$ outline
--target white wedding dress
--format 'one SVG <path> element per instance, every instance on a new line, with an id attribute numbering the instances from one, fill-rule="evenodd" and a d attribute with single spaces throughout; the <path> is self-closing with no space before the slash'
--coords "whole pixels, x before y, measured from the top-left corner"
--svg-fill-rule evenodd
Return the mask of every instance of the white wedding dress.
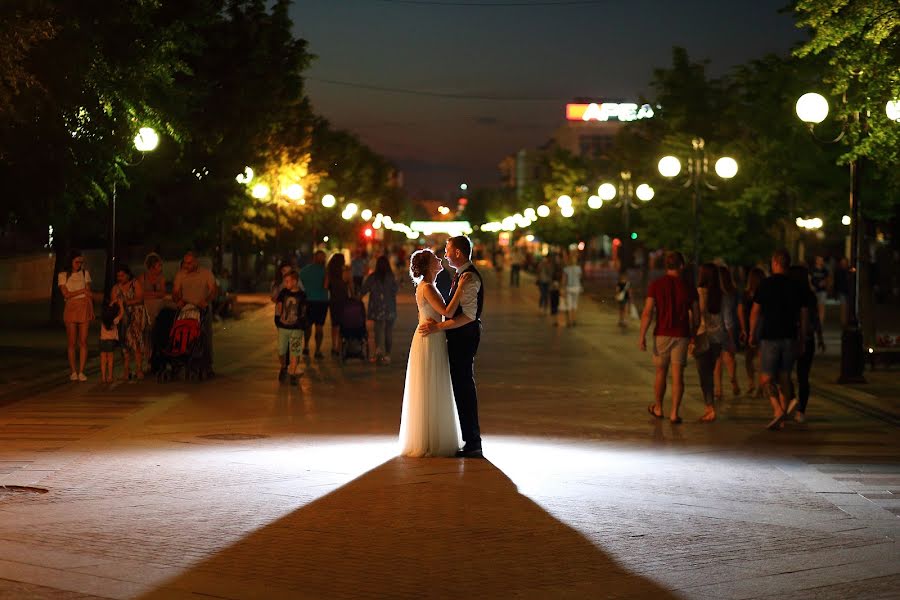
<path id="1" fill-rule="evenodd" d="M 451 384 L 446 337 L 442 330 L 423 337 L 417 330 L 412 340 L 406 375 L 399 438 L 401 456 L 416 457 L 453 457 L 462 444 L 461 432 Z M 416 299 L 420 324 L 430 318 L 439 322 L 443 319 L 431 306 L 424 296 L 424 286 L 429 284 L 423 283 L 416 288 Z"/>

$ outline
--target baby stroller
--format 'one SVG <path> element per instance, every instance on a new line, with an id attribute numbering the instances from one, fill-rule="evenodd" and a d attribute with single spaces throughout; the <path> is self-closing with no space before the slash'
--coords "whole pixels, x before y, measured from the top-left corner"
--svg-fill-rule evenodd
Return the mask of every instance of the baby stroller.
<path id="1" fill-rule="evenodd" d="M 349 298 L 342 309 L 340 330 L 341 340 L 341 356 L 342 362 L 346 362 L 349 358 L 359 358 L 368 362 L 368 337 L 366 325 L 366 311 L 362 300 L 355 298 Z"/>
<path id="2" fill-rule="evenodd" d="M 209 363 L 205 350 L 204 337 L 201 319 L 204 318 L 201 309 L 193 305 L 185 305 L 176 315 L 171 322 L 171 327 L 159 353 L 160 367 L 157 373 L 157 382 L 164 383 L 183 375 L 185 380 L 203 380 L 209 372 Z M 163 316 L 162 311 L 157 320 L 157 325 Z"/>

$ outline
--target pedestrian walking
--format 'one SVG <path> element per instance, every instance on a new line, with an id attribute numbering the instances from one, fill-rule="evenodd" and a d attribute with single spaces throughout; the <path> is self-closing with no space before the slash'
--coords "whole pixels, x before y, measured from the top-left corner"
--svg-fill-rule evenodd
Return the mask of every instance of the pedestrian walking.
<path id="1" fill-rule="evenodd" d="M 87 358 L 87 339 L 89 326 L 95 317 L 91 289 L 91 275 L 85 267 L 85 260 L 80 250 L 73 250 L 70 255 L 69 268 L 57 274 L 58 287 L 65 301 L 63 318 L 67 335 L 67 355 L 71 372 L 70 381 L 87 381 L 84 371 Z M 76 357 L 76 345 L 80 354 Z"/>
<path id="2" fill-rule="evenodd" d="M 333 357 L 341 357 L 341 342 L 340 327 L 345 305 L 353 293 L 352 282 L 349 270 L 345 268 L 345 256 L 339 252 L 333 255 L 329 260 L 326 270 L 324 286 L 329 296 L 329 309 L 331 325 L 331 353 Z"/>
<path id="3" fill-rule="evenodd" d="M 117 282 L 112 291 L 112 298 L 124 305 L 125 315 L 120 326 L 120 344 L 124 357 L 122 379 L 127 381 L 132 378 L 130 364 L 133 359 L 135 370 L 134 377 L 138 380 L 144 379 L 143 364 L 143 358 L 146 354 L 146 349 L 148 318 L 144 300 L 143 288 L 138 280 L 134 278 L 130 268 L 125 264 L 119 264 L 116 269 L 116 278 Z"/>
<path id="4" fill-rule="evenodd" d="M 278 337 L 279 372 L 278 377 L 279 382 L 284 382 L 289 375 L 291 385 L 296 385 L 303 370 L 298 368 L 298 363 L 302 354 L 303 344 L 303 333 L 306 328 L 306 314 L 307 310 L 306 295 L 300 286 L 298 273 L 292 269 L 283 275 L 283 286 L 276 299 L 275 320 Z"/>
<path id="5" fill-rule="evenodd" d="M 824 342 L 822 324 L 819 318 L 820 313 L 818 307 L 819 290 L 815 286 L 815 280 L 810 278 L 810 272 L 803 266 L 796 265 L 790 268 L 789 274 L 806 293 L 805 303 L 809 320 L 802 353 L 797 359 L 796 363 L 797 387 L 796 410 L 793 417 L 796 422 L 803 424 L 806 420 L 806 411 L 810 394 L 810 386 L 809 377 L 817 345 L 820 352 L 824 352 L 826 348 Z M 789 414 L 792 407 L 788 407 Z"/>
<path id="6" fill-rule="evenodd" d="M 696 290 L 686 283 L 682 275 L 684 268 L 684 258 L 680 252 L 670 251 L 665 256 L 665 274 L 650 284 L 642 313 L 639 346 L 641 351 L 647 351 L 646 336 L 655 310 L 656 320 L 653 335 L 653 358 L 655 367 L 654 402 L 648 408 L 648 413 L 657 418 L 664 418 L 663 404 L 670 368 L 672 377 L 672 405 L 669 419 L 674 425 L 682 422 L 679 411 L 684 389 L 684 370 L 687 360 L 689 340 L 694 336 L 699 319 L 699 304 Z"/>
<path id="7" fill-rule="evenodd" d="M 823 256 L 817 255 L 814 259 L 813 267 L 807 272 L 811 278 L 811 282 L 817 301 L 817 318 L 820 323 L 824 323 L 826 303 L 828 295 L 828 290 L 831 285 L 831 275 Z M 808 286 L 803 284 L 804 288 Z"/>
<path id="8" fill-rule="evenodd" d="M 551 276 L 549 295 L 550 312 L 553 322 L 553 327 L 558 327 L 560 323 L 558 313 L 559 313 L 562 288 L 563 270 L 558 257 L 554 256 L 552 259 Z"/>
<path id="9" fill-rule="evenodd" d="M 697 292 L 700 322 L 692 347 L 692 353 L 695 359 L 705 406 L 704 415 L 700 418 L 700 422 L 713 422 L 716 418 L 714 377 L 716 365 L 723 349 L 731 340 L 733 326 L 721 285 L 720 269 L 713 263 L 701 264 Z"/>
<path id="10" fill-rule="evenodd" d="M 784 419 L 789 415 L 789 405 L 793 408 L 794 390 L 791 379 L 794 363 L 806 338 L 808 311 L 804 303 L 806 296 L 800 286 L 788 276 L 791 259 L 787 250 L 777 250 L 771 258 L 772 275 L 761 282 L 755 296 L 750 318 L 751 344 L 759 344 L 762 375 L 760 384 L 767 390 L 774 415 L 767 428 L 774 430 L 782 428 Z M 762 324 L 757 339 L 756 328 L 761 318 Z"/>
<path id="11" fill-rule="evenodd" d="M 520 248 L 516 247 L 512 250 L 510 257 L 510 287 L 520 287 L 520 274 L 524 261 L 524 257 Z"/>
<path id="12" fill-rule="evenodd" d="M 114 357 L 119 344 L 119 324 L 123 319 L 125 312 L 121 301 L 115 300 L 105 305 L 101 316 L 100 343 L 101 382 L 111 384 L 114 380 Z"/>
<path id="13" fill-rule="evenodd" d="M 717 267 L 723 299 L 722 304 L 722 311 L 727 314 L 730 325 L 729 330 L 730 334 L 724 343 L 719 357 L 716 362 L 714 378 L 715 384 L 715 398 L 718 403 L 723 397 L 723 388 L 722 383 L 723 367 L 728 370 L 733 396 L 738 397 L 741 393 L 737 375 L 736 354 L 738 347 L 740 332 L 735 325 L 738 321 L 737 315 L 738 293 L 731 270 L 727 266 L 721 265 Z"/>
<path id="14" fill-rule="evenodd" d="M 619 310 L 619 318 L 618 325 L 621 327 L 626 327 L 626 318 L 631 302 L 631 285 L 627 275 L 627 271 L 623 269 L 619 273 L 619 277 L 616 286 L 616 293 L 615 297 Z"/>
<path id="15" fill-rule="evenodd" d="M 300 278 L 302 286 L 307 296 L 307 323 L 304 338 L 304 348 L 301 355 L 308 357 L 310 353 L 309 349 L 314 327 L 315 329 L 315 350 L 314 357 L 318 359 L 324 358 L 321 350 L 324 336 L 324 325 L 328 311 L 328 292 L 325 287 L 325 265 L 326 255 L 324 251 L 318 249 L 314 254 L 312 263 L 304 267 L 300 272 Z"/>
<path id="16" fill-rule="evenodd" d="M 359 290 L 362 285 L 368 269 L 368 258 L 366 255 L 365 250 L 359 249 L 356 255 L 351 262 L 351 271 L 353 286 L 354 290 Z"/>
<path id="17" fill-rule="evenodd" d="M 537 273 L 536 282 L 539 289 L 539 312 L 543 315 L 547 314 L 550 309 L 550 287 L 552 280 L 552 259 L 548 256 L 543 256 L 540 261 L 537 268 Z"/>
<path id="18" fill-rule="evenodd" d="M 582 269 L 578 262 L 578 254 L 572 253 L 569 258 L 569 263 L 563 270 L 563 276 L 562 287 L 565 291 L 566 321 L 568 327 L 572 327 L 576 325 L 576 315 L 580 296 L 583 290 L 582 283 Z"/>
<path id="19" fill-rule="evenodd" d="M 378 364 L 390 364 L 391 360 L 393 329 L 397 314 L 396 300 L 398 289 L 398 284 L 391 270 L 389 261 L 386 256 L 382 256 L 377 259 L 375 270 L 365 279 L 361 288 L 360 296 L 368 294 L 368 319 L 373 321 L 375 344 L 375 356 L 374 361 Z"/>
<path id="20" fill-rule="evenodd" d="M 754 298 L 760 284 L 766 277 L 765 273 L 760 267 L 753 267 L 747 274 L 746 286 L 742 294 L 741 302 L 737 306 L 740 331 L 740 340 L 744 350 L 744 356 L 745 368 L 748 380 L 748 393 L 751 397 L 759 395 L 763 388 L 757 386 L 757 380 L 759 352 L 759 348 L 750 344 L 751 335 L 750 328 L 750 316 Z"/>

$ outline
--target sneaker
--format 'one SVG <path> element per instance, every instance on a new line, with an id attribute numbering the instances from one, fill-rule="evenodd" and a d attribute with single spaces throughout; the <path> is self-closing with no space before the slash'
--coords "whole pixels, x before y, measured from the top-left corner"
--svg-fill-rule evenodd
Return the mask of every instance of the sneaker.
<path id="1" fill-rule="evenodd" d="M 78 373 L 74 372 L 72 372 L 69 379 L 71 380 L 69 381 L 78 381 L 79 379 Z"/>
<path id="2" fill-rule="evenodd" d="M 85 374 L 83 373 L 79 373 L 77 376 L 78 381 L 83 382 L 87 381 L 87 378 Z"/>
<path id="3" fill-rule="evenodd" d="M 795 422 L 801 424 L 806 422 L 805 414 L 802 412 L 799 411 L 795 412 L 793 417 Z"/>

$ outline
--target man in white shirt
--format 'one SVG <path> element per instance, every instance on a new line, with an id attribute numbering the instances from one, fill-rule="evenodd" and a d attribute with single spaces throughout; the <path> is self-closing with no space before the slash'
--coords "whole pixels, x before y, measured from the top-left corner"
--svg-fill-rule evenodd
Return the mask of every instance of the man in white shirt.
<path id="1" fill-rule="evenodd" d="M 213 355 L 212 346 L 213 329 L 212 324 L 212 312 L 209 308 L 216 297 L 218 292 L 214 276 L 210 270 L 200 266 L 197 257 L 192 251 L 188 251 L 184 256 L 181 270 L 176 274 L 173 284 L 173 299 L 180 308 L 187 304 L 191 304 L 201 309 L 202 313 L 201 323 L 205 354 L 208 361 L 208 370 L 207 375 L 212 375 L 212 359 Z"/>
<path id="2" fill-rule="evenodd" d="M 446 332 L 451 379 L 465 447 L 456 456 L 464 458 L 483 458 L 477 404 L 477 393 L 474 375 L 474 361 L 480 341 L 481 331 L 481 318 L 484 297 L 481 275 L 471 262 L 472 244 L 467 236 L 459 236 L 448 239 L 445 255 L 449 263 L 457 272 L 447 300 L 451 299 L 458 287 L 462 294 L 459 306 L 454 316 L 439 323 L 430 320 L 420 326 L 419 330 L 424 336 L 439 330 Z"/>

